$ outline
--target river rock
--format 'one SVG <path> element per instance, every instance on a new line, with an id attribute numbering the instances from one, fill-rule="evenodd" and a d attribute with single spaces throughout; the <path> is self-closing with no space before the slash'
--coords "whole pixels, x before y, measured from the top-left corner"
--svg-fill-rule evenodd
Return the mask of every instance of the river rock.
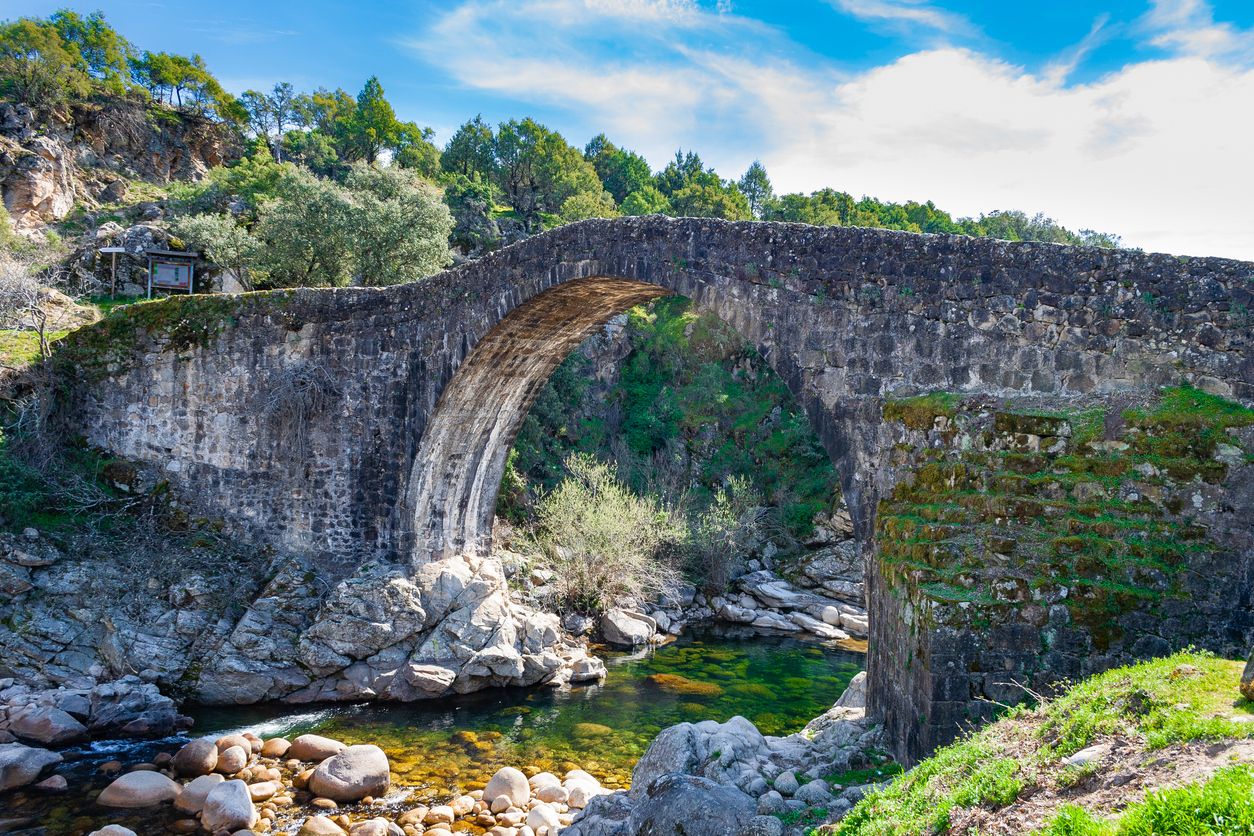
<path id="1" fill-rule="evenodd" d="M 136 808 L 150 806 L 177 799 L 182 789 L 180 785 L 163 774 L 153 771 L 136 771 L 121 776 L 104 789 L 97 798 L 97 803 L 103 806 L 118 808 Z"/>
<path id="2" fill-rule="evenodd" d="M 62 762 L 62 755 L 41 748 L 27 746 L 20 743 L 0 743 L 0 792 L 28 785 L 36 781 L 46 771 L 54 767 Z"/>
<path id="3" fill-rule="evenodd" d="M 500 796 L 506 796 L 517 806 L 521 808 L 526 806 L 531 797 L 531 788 L 525 775 L 519 770 L 512 767 L 503 767 L 494 774 L 484 789 L 484 798 L 493 800 Z"/>
<path id="4" fill-rule="evenodd" d="M 219 737 L 216 741 L 216 746 L 219 751 L 225 751 L 232 747 L 238 747 L 242 749 L 247 753 L 251 752 L 252 746 L 251 740 L 243 734 L 231 734 Z"/>
<path id="5" fill-rule="evenodd" d="M 248 751 L 237 745 L 233 745 L 218 753 L 215 771 L 222 774 L 231 775 L 237 773 L 248 764 Z"/>
<path id="6" fill-rule="evenodd" d="M 347 836 L 346 831 L 328 817 L 317 814 L 306 819 L 301 826 L 297 836 Z"/>
<path id="7" fill-rule="evenodd" d="M 1240 687 L 1240 692 L 1245 699 L 1254 701 L 1254 651 L 1252 651 L 1242 676 Z"/>
<path id="8" fill-rule="evenodd" d="M 60 793 L 68 790 L 68 783 L 65 777 L 61 775 L 53 775 L 32 785 L 32 789 L 38 791 L 46 793 Z"/>
<path id="9" fill-rule="evenodd" d="M 174 756 L 172 763 L 175 772 L 181 776 L 188 777 L 203 776 L 213 772 L 217 765 L 219 756 L 219 750 L 214 740 L 207 738 L 201 738 L 185 744 Z"/>
<path id="10" fill-rule="evenodd" d="M 526 825 L 537 832 L 542 828 L 549 828 L 550 833 L 555 834 L 561 825 L 557 811 L 547 804 L 541 803 L 533 807 L 528 813 L 526 819 Z"/>
<path id="11" fill-rule="evenodd" d="M 287 757 L 299 760 L 319 762 L 342 752 L 347 748 L 346 744 L 336 740 L 313 734 L 306 734 L 298 737 L 292 741 L 287 753 Z"/>
<path id="12" fill-rule="evenodd" d="M 51 746 L 62 746 L 85 739 L 87 735 L 87 728 L 67 712 L 53 706 L 45 705 L 27 705 L 9 713 L 8 731 L 21 740 Z"/>
<path id="13" fill-rule="evenodd" d="M 378 796 L 387 792 L 390 780 L 388 759 L 382 749 L 373 745 L 354 745 L 320 763 L 309 780 L 309 790 L 316 795 L 340 802 L 357 801 L 367 796 Z"/>
<path id="14" fill-rule="evenodd" d="M 656 624 L 646 616 L 621 609 L 611 609 L 601 618 L 601 631 L 607 642 L 620 646 L 633 647 L 646 644 L 656 632 Z"/>
<path id="15" fill-rule="evenodd" d="M 271 781 L 262 781 L 248 786 L 249 793 L 251 798 L 254 802 L 263 802 L 273 797 L 279 790 L 281 785 Z"/>
<path id="16" fill-rule="evenodd" d="M 233 831 L 251 828 L 258 818 L 245 782 L 241 780 L 227 780 L 211 789 L 206 797 L 201 816 L 202 824 L 205 829 L 212 833 L 222 830 Z"/>
<path id="17" fill-rule="evenodd" d="M 753 799 L 733 787 L 722 785 L 704 778 L 688 775 L 664 775 L 649 786 L 633 809 L 626 832 L 646 834 L 684 834 L 688 836 L 724 836 L 735 833 L 756 815 L 756 806 Z"/>
<path id="18" fill-rule="evenodd" d="M 123 826 L 115 824 L 110 824 L 93 831 L 88 836 L 136 836 L 135 832 Z"/>
<path id="19" fill-rule="evenodd" d="M 174 805 L 178 811 L 194 815 L 200 813 L 203 808 L 206 799 L 211 789 L 227 780 L 220 774 L 206 774 L 197 777 L 183 787 L 182 791 L 175 800 Z"/>
<path id="20" fill-rule="evenodd" d="M 291 742 L 284 738 L 278 737 L 265 740 L 261 749 L 262 756 L 269 758 L 283 758 L 287 756 L 291 746 Z"/>

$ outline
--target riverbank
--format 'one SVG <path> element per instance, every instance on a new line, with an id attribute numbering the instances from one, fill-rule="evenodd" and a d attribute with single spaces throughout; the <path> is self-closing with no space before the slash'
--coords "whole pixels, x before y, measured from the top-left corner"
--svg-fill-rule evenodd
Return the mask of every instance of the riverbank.
<path id="1" fill-rule="evenodd" d="M 673 643 L 626 652 L 597 648 L 607 661 L 608 675 L 602 683 L 564 688 L 494 689 L 445 699 L 404 704 L 375 703 L 298 706 L 187 707 L 196 720 L 195 735 L 215 738 L 247 731 L 265 739 L 315 733 L 351 744 L 374 744 L 388 756 L 393 790 L 405 800 L 391 809 L 398 814 L 413 806 L 438 807 L 485 785 L 497 769 L 507 766 L 559 775 L 578 768 L 592 774 L 607 792 L 630 789 L 634 767 L 658 735 L 678 724 L 722 723 L 737 715 L 752 721 L 763 734 L 787 738 L 824 712 L 862 667 L 862 656 L 802 637 L 735 629 L 693 628 Z M 127 815 L 112 817 L 91 800 L 111 779 L 99 770 L 116 760 L 129 768 L 175 753 L 182 743 L 177 738 L 144 742 L 98 741 L 61 752 L 66 760 L 55 771 L 69 779 L 70 793 L 50 797 L 32 789 L 6 798 L 15 812 L 53 823 L 50 832 L 85 834 L 111 821 L 124 822 L 140 833 L 164 834 L 177 819 L 169 805 L 146 814 L 154 820 L 151 831 Z M 374 810 L 369 809 L 346 811 L 356 818 Z"/>

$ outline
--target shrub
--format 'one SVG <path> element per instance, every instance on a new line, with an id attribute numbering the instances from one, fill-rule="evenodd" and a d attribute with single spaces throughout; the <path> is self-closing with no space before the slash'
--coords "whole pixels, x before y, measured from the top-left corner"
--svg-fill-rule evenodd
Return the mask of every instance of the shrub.
<path id="1" fill-rule="evenodd" d="M 567 478 L 537 503 L 537 541 L 540 565 L 553 573 L 554 601 L 560 609 L 600 613 L 612 607 L 620 598 L 650 598 L 676 583 L 680 579 L 670 554 L 672 545 L 680 539 L 675 521 L 656 499 L 635 495 L 619 480 L 616 467 L 577 453 L 566 460 Z"/>
<path id="2" fill-rule="evenodd" d="M 708 506 L 696 516 L 691 525 L 687 542 L 689 557 L 695 575 L 704 579 L 710 589 L 720 592 L 724 589 L 756 539 L 762 517 L 759 498 L 746 477 L 732 476 L 725 487 L 718 489 Z"/>

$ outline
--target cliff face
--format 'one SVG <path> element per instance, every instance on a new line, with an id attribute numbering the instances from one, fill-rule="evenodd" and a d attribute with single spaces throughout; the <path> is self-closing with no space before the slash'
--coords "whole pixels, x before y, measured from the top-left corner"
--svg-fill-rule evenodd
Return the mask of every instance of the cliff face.
<path id="1" fill-rule="evenodd" d="M 17 231 L 28 233 L 68 216 L 75 205 L 97 206 L 122 202 L 126 198 L 129 180 L 163 185 L 176 180 L 199 180 L 212 168 L 239 154 L 238 140 L 228 129 L 202 116 L 159 109 L 131 99 L 121 98 L 75 105 L 71 111 L 44 121 L 26 105 L 0 102 L 0 195 Z"/>

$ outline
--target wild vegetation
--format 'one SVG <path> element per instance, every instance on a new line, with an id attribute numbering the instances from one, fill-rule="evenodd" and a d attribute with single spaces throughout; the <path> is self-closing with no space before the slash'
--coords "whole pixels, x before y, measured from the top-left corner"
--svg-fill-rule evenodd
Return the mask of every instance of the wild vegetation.
<path id="1" fill-rule="evenodd" d="M 1240 742 L 1254 737 L 1254 705 L 1236 695 L 1242 664 L 1199 653 L 1187 652 L 1103 673 L 1035 706 L 1010 709 L 1003 719 L 943 749 L 860 802 L 839 824 L 820 831 L 838 836 L 913 836 L 980 831 L 996 822 L 998 832 L 1082 835 L 1242 833 L 1252 814 L 1249 766 L 1228 766 L 1227 754 L 1242 751 Z M 1151 788 L 1171 770 L 1162 767 L 1174 761 L 1180 774 L 1197 776 L 1185 787 L 1154 792 L 1120 811 L 1125 794 L 1101 793 L 1109 778 L 1125 768 L 1143 771 Z M 1104 746 L 1090 758 L 1069 758 L 1096 745 Z"/>

